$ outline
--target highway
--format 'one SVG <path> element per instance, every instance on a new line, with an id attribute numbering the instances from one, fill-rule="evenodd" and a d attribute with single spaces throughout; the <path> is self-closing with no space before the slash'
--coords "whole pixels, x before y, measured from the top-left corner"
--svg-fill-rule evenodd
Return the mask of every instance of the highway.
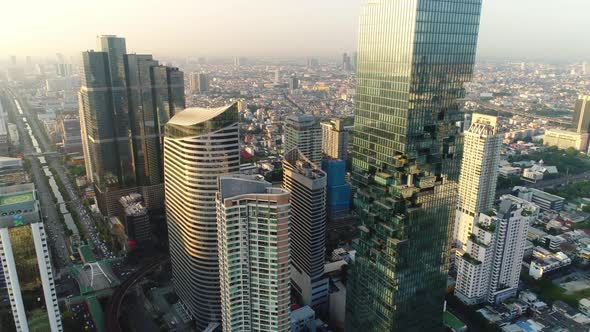
<path id="1" fill-rule="evenodd" d="M 590 180 L 590 171 L 589 171 L 575 175 L 570 175 L 568 178 L 564 177 L 539 181 L 535 183 L 529 183 L 527 182 L 524 186 L 531 188 L 541 189 L 546 188 L 558 186 L 563 184 L 570 183 L 577 180 Z M 510 193 L 512 188 L 503 189 L 496 192 L 497 196 Z"/>
<path id="2" fill-rule="evenodd" d="M 90 212 L 81 202 L 79 194 L 68 178 L 66 169 L 62 163 L 60 158 L 60 154 L 52 153 L 53 148 L 50 143 L 46 141 L 45 136 L 42 131 L 40 122 L 34 115 L 30 114 L 27 106 L 17 94 L 12 91 L 8 91 L 14 100 L 14 104 L 18 102 L 21 106 L 23 114 L 26 118 L 34 137 L 39 143 L 39 147 L 36 151 L 30 150 L 25 153 L 45 154 L 43 158 L 47 161 L 48 166 L 55 170 L 55 175 L 63 184 L 66 190 L 66 197 L 63 199 L 69 203 L 69 207 L 80 217 L 80 223 L 82 227 L 81 231 L 85 234 L 87 238 L 92 240 L 95 244 L 102 257 L 97 257 L 98 259 L 105 258 L 113 258 L 115 257 L 100 238 L 96 227 L 94 218 Z M 40 167 L 32 167 L 32 170 L 36 168 L 40 169 Z"/>
<path id="3" fill-rule="evenodd" d="M 18 114 L 16 105 L 13 101 L 12 96 L 6 93 L 6 91 L 2 91 L 5 109 L 14 114 L 16 119 L 16 123 L 21 139 L 25 159 L 29 162 L 31 171 L 40 203 L 41 211 L 49 238 L 49 243 L 52 248 L 53 258 L 53 264 L 60 269 L 69 267 L 72 263 L 69 258 L 70 254 L 67 248 L 68 244 L 67 237 L 62 225 L 59 221 L 59 212 L 57 207 L 54 203 L 52 192 L 47 183 L 44 179 L 45 175 L 42 170 L 41 160 L 33 155 L 35 151 L 38 147 L 33 147 L 33 142 L 28 134 L 23 117 Z"/>
<path id="4" fill-rule="evenodd" d="M 544 120 L 545 121 L 562 125 L 566 125 L 568 126 L 572 124 L 570 120 L 561 119 L 557 118 L 550 117 L 537 115 L 529 112 L 521 111 L 516 110 L 505 107 L 499 106 L 491 103 L 478 100 L 466 100 L 472 102 L 484 108 L 506 113 L 508 113 L 525 117 Z"/>
<path id="5" fill-rule="evenodd" d="M 151 262 L 136 271 L 132 274 L 128 276 L 126 280 L 118 287 L 112 296 L 107 306 L 105 316 L 107 320 L 107 332 L 120 332 L 121 330 L 118 320 L 121 304 L 127 291 L 146 275 L 166 263 L 170 260 L 169 256 L 159 256 L 154 258 Z"/>

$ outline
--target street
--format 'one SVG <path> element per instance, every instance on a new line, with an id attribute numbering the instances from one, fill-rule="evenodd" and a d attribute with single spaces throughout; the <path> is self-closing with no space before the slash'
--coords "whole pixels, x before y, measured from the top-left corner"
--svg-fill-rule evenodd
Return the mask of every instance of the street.
<path id="1" fill-rule="evenodd" d="M 56 174 L 52 174 L 64 185 L 66 191 L 64 200 L 69 203 L 69 208 L 73 209 L 72 213 L 76 213 L 79 217 L 82 232 L 91 240 L 94 242 L 96 248 L 103 258 L 113 258 L 115 257 L 100 238 L 91 213 L 81 202 L 79 195 L 67 176 L 65 168 L 60 159 L 61 155 L 54 153 L 46 153 L 44 156 L 48 166 L 52 168 Z M 29 111 L 25 103 L 16 95 L 9 90 L 10 99 L 18 100 L 23 113 L 28 120 L 27 122 L 34 137 L 39 144 L 39 149 L 43 152 L 51 152 L 52 148 L 46 140 L 38 121 Z M 57 211 L 51 199 L 51 190 L 45 186 L 43 193 L 49 200 L 55 212 L 55 218 L 48 215 L 52 219 L 54 224 L 59 224 L 62 233 L 55 238 L 62 238 L 56 246 L 61 249 L 59 254 L 60 260 L 65 253 L 68 262 L 69 260 L 69 254 L 65 245 L 65 233 L 62 226 L 59 222 L 57 216 Z M 31 160 L 31 165 L 32 171 L 41 174 L 41 167 L 38 158 L 30 157 L 30 154 L 36 153 L 27 139 L 28 150 L 24 153 L 29 155 L 26 159 Z M 19 134 L 24 136 L 28 136 L 23 119 L 17 114 Z M 10 107 L 16 109 L 15 100 Z M 45 209 L 50 209 L 47 205 Z"/>

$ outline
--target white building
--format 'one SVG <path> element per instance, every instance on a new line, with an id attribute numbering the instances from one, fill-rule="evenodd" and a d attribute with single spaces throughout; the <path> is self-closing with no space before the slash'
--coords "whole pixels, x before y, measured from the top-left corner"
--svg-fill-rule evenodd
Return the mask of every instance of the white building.
<path id="1" fill-rule="evenodd" d="M 497 132 L 498 123 L 496 117 L 477 114 L 473 114 L 471 127 L 465 132 L 464 145 L 464 151 L 459 182 L 459 189 L 458 203 L 453 236 L 456 246 L 464 249 L 468 238 L 471 233 L 475 216 L 492 208 L 496 188 L 500 159 L 501 138 Z"/>
<path id="2" fill-rule="evenodd" d="M 285 332 L 290 331 L 290 271 L 289 262 L 290 258 L 289 235 L 290 194 L 286 189 L 273 188 L 271 184 L 251 175 L 221 176 L 219 182 L 219 191 L 216 196 L 218 231 L 218 248 L 221 294 L 223 331 L 268 331 Z"/>
<path id="3" fill-rule="evenodd" d="M 221 313 L 217 234 L 217 214 L 215 202 L 219 176 L 239 172 L 239 131 L 237 103 L 229 106 L 211 109 L 191 108 L 179 112 L 166 124 L 164 142 L 164 174 L 166 207 L 173 280 L 176 292 L 195 320 L 199 330 L 205 329 L 209 323 L 221 321 Z"/>
<path id="4" fill-rule="evenodd" d="M 306 115 L 294 115 L 287 117 L 286 121 L 284 137 L 284 149 L 285 153 L 297 147 L 311 162 L 319 164 L 322 158 L 321 154 L 322 150 L 322 130 L 317 120 L 314 116 Z"/>
<path id="5" fill-rule="evenodd" d="M 330 158 L 337 159 L 346 160 L 348 156 L 348 149 L 350 142 L 350 133 L 353 127 L 349 126 L 344 126 L 343 119 L 332 119 L 328 122 L 321 122 L 322 132 L 322 153 Z"/>
<path id="6" fill-rule="evenodd" d="M 539 208 L 531 203 L 510 195 L 502 196 L 498 211 L 495 216 L 480 213 L 476 219 L 472 232 L 468 238 L 465 251 L 459 250 L 457 261 L 457 280 L 455 295 L 463 302 L 470 305 L 484 302 L 497 303 L 516 294 L 519 280 L 529 224 L 534 220 L 538 214 Z"/>
<path id="7" fill-rule="evenodd" d="M 328 305 L 328 279 L 324 278 L 326 227 L 326 201 L 327 193 L 326 189 L 327 181 L 326 173 L 316 164 L 312 163 L 296 148 L 286 153 L 283 163 L 283 187 L 291 192 L 291 239 L 292 247 L 291 254 L 292 272 L 291 276 L 295 290 L 299 294 L 304 305 L 308 305 L 315 309 Z"/>
<path id="8" fill-rule="evenodd" d="M 545 249 L 540 247 L 535 247 L 533 254 L 533 259 L 530 264 L 529 271 L 529 275 L 536 279 L 542 278 L 546 273 L 557 270 L 570 265 L 573 261 L 568 256 L 561 252 L 553 253 Z"/>
<path id="9" fill-rule="evenodd" d="M 47 321 L 47 325 L 38 328 L 53 332 L 63 331 L 56 292 L 55 282 L 53 276 L 47 237 L 41 218 L 40 210 L 34 185 L 29 183 L 0 188 L 0 199 L 4 202 L 0 207 L 0 261 L 9 297 L 16 329 L 16 331 L 29 332 L 29 321 Z"/>

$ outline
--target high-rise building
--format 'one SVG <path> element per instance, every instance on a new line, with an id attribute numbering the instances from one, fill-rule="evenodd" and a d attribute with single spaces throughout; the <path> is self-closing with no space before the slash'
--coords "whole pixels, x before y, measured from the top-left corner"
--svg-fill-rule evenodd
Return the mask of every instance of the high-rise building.
<path id="1" fill-rule="evenodd" d="M 291 92 L 292 93 L 297 90 L 299 89 L 299 85 L 300 83 L 299 79 L 295 76 L 289 78 L 289 89 Z"/>
<path id="2" fill-rule="evenodd" d="M 348 160 L 348 152 L 350 141 L 350 134 L 352 130 L 353 126 L 344 126 L 344 120 L 335 118 L 321 123 L 322 131 L 322 153 L 329 158 L 335 159 Z"/>
<path id="3" fill-rule="evenodd" d="M 346 162 L 343 160 L 323 160 L 321 164 L 322 170 L 327 174 L 327 214 L 329 220 L 348 214 L 350 210 L 351 192 L 351 185 L 346 180 Z"/>
<path id="4" fill-rule="evenodd" d="M 276 84 L 280 83 L 280 68 L 276 68 L 278 69 L 275 69 L 274 73 L 274 77 L 273 82 Z"/>
<path id="5" fill-rule="evenodd" d="M 536 219 L 539 209 L 536 205 L 511 195 L 501 197 L 497 213 L 487 212 L 478 214 L 474 226 L 465 246 L 466 250 L 459 250 L 457 261 L 457 279 L 455 294 L 464 303 L 471 305 L 484 302 L 499 303 L 517 293 L 529 224 Z"/>
<path id="6" fill-rule="evenodd" d="M 460 248 L 465 246 L 472 229 L 475 217 L 481 212 L 486 212 L 492 208 L 494 202 L 499 166 L 502 137 L 498 133 L 498 126 L 496 117 L 477 114 L 473 114 L 471 127 L 464 133 L 464 149 L 459 180 L 458 200 L 453 237 L 456 246 Z"/>
<path id="7" fill-rule="evenodd" d="M 347 53 L 343 53 L 342 58 L 342 64 L 341 66 L 342 70 L 346 71 L 350 71 L 352 69 L 351 64 L 351 58 Z"/>
<path id="8" fill-rule="evenodd" d="M 475 60 L 481 4 L 481 0 L 466 0 L 452 3 L 435 0 L 373 0 L 364 5 L 360 19 L 352 176 L 356 191 L 354 202 L 361 223 L 359 240 L 355 244 L 356 256 L 347 281 L 346 324 L 349 331 L 426 331 L 443 330 L 442 315 L 446 286 L 452 223 L 454 219 L 462 141 L 458 124 L 462 118 L 457 99 L 465 95 L 464 82 L 471 80 Z"/>
<path id="9" fill-rule="evenodd" d="M 219 182 L 219 191 L 216 198 L 217 208 L 219 270 L 220 277 L 223 331 L 290 331 L 290 291 L 289 218 L 289 201 L 290 195 L 287 190 L 272 187 L 270 183 L 243 175 L 230 177 L 221 176 Z"/>
<path id="10" fill-rule="evenodd" d="M 49 248 L 34 185 L 30 183 L 15 185 L 0 188 L 0 215 L 0 258 L 6 287 L 8 291 L 16 331 L 27 331 L 32 330 L 57 332 L 63 330 L 50 258 Z"/>
<path id="11" fill-rule="evenodd" d="M 119 198 L 132 192 L 141 191 L 149 210 L 163 208 L 163 181 L 162 138 L 164 125 L 176 110 L 184 108 L 184 86 L 182 72 L 175 68 L 161 66 L 149 55 L 126 54 L 125 39 L 114 36 L 98 36 L 97 41 L 100 52 L 91 51 L 83 52 L 82 88 L 79 96 L 80 100 L 82 132 L 85 146 L 85 157 L 91 166 L 90 177 L 94 185 L 98 205 L 103 215 L 112 216 L 120 214 Z"/>
<path id="12" fill-rule="evenodd" d="M 580 95 L 575 105 L 574 112 L 573 125 L 575 126 L 577 134 L 586 134 L 590 133 L 590 95 Z M 586 142 L 585 146 L 580 147 L 582 151 L 588 151 L 588 142 Z"/>
<path id="13" fill-rule="evenodd" d="M 239 131 L 237 102 L 229 106 L 212 109 L 190 108 L 176 114 L 166 125 L 164 141 L 164 170 L 166 201 L 166 211 L 169 235 L 169 243 L 175 290 L 196 321 L 198 330 L 203 331 L 210 322 L 221 322 L 221 312 L 217 236 L 217 219 L 215 197 L 218 187 L 218 176 L 239 172 Z"/>
<path id="14" fill-rule="evenodd" d="M 10 57 L 10 61 L 12 66 L 16 66 L 17 64 L 17 57 L 13 55 L 11 56 Z"/>
<path id="15" fill-rule="evenodd" d="M 314 116 L 308 115 L 292 115 L 286 118 L 284 137 L 284 151 L 287 152 L 297 147 L 311 162 L 316 163 L 321 162 L 322 132 L 318 121 Z"/>
<path id="16" fill-rule="evenodd" d="M 209 78 L 207 74 L 203 73 L 197 73 L 195 72 L 190 74 L 190 87 L 191 93 L 203 93 L 208 91 L 209 87 Z"/>
<path id="17" fill-rule="evenodd" d="M 308 305 L 315 309 L 324 307 L 328 300 L 328 280 L 323 277 L 325 260 L 326 212 L 326 188 L 327 180 L 325 172 L 318 165 L 313 163 L 299 150 L 295 148 L 287 152 L 283 161 L 283 188 L 291 192 L 291 276 L 294 288 L 300 297 L 303 304 Z"/>

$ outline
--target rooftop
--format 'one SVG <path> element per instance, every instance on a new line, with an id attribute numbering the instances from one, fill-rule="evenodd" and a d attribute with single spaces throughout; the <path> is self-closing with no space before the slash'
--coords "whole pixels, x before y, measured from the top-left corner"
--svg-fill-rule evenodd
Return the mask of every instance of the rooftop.
<path id="1" fill-rule="evenodd" d="M 198 107 L 188 108 L 178 113 L 170 119 L 168 123 L 171 124 L 183 126 L 190 126 L 208 121 L 218 116 L 233 106 L 234 104 L 228 105 L 216 108 L 200 108 Z"/>

